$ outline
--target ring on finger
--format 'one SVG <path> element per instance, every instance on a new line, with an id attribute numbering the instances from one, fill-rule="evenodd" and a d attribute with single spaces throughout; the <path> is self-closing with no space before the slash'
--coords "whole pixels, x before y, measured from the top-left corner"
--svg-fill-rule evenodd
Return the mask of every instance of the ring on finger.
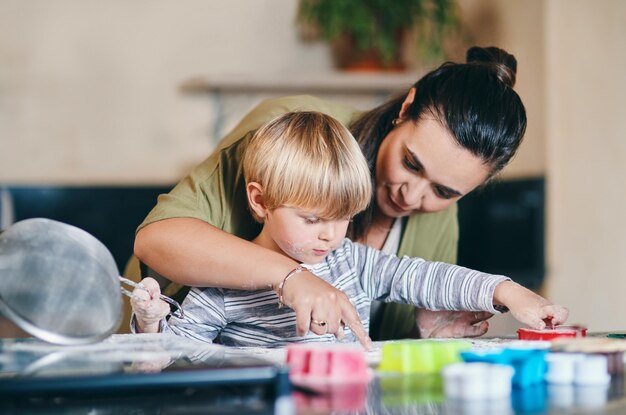
<path id="1" fill-rule="evenodd" d="M 324 320 L 318 320 L 312 319 L 312 324 L 314 324 L 324 328 L 325 330 L 323 334 L 327 334 L 328 332 L 328 325 L 326 321 Z"/>

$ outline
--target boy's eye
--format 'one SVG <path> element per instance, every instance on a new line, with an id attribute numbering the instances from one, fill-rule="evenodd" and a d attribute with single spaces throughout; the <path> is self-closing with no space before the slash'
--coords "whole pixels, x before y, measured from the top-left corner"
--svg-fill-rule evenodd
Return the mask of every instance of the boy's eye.
<path id="1" fill-rule="evenodd" d="M 305 223 L 310 224 L 316 224 L 320 222 L 321 220 L 320 218 L 314 217 L 308 217 L 306 218 L 305 219 Z"/>

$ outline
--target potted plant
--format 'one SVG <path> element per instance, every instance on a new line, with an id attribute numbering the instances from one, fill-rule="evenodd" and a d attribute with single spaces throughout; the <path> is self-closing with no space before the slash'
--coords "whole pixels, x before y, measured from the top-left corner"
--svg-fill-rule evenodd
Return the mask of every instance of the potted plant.
<path id="1" fill-rule="evenodd" d="M 420 59 L 427 61 L 440 58 L 443 51 L 443 39 L 447 34 L 456 32 L 459 27 L 454 1 L 450 0 L 300 0 L 296 21 L 304 39 L 322 39 L 329 42 L 338 67 L 342 69 L 367 69 L 404 70 L 406 66 L 404 54 L 405 44 L 412 35 L 420 54 Z"/>

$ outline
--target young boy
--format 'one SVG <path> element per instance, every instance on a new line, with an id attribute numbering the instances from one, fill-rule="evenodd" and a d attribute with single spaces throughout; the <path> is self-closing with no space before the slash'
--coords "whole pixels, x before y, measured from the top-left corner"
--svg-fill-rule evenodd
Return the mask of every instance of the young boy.
<path id="1" fill-rule="evenodd" d="M 252 241 L 266 248 L 289 256 L 320 277 L 345 293 L 356 307 L 365 329 L 369 329 L 370 307 L 372 300 L 413 304 L 419 308 L 498 312 L 494 305 L 507 307 L 518 320 L 532 327 L 543 328 L 546 322 L 554 325 L 563 323 L 568 315 L 567 309 L 556 305 L 505 277 L 487 274 L 453 265 L 406 257 L 400 258 L 344 238 L 351 218 L 366 207 L 371 199 L 372 189 L 368 165 L 358 145 L 346 128 L 329 116 L 314 112 L 292 112 L 284 115 L 261 127 L 251 139 L 244 157 L 243 167 L 249 206 L 255 219 L 263 224 L 262 232 Z M 130 300 L 135 314 L 133 329 L 139 332 L 170 332 L 198 340 L 233 346 L 281 346 L 295 342 L 333 342 L 338 338 L 327 333 L 329 326 L 342 324 L 323 320 L 323 316 L 311 316 L 311 333 L 296 338 L 295 311 L 282 306 L 282 289 L 285 284 L 297 284 L 299 267 L 286 276 L 276 292 L 271 289 L 250 291 L 216 288 L 193 288 L 183 303 L 185 318 L 170 317 L 167 323 L 164 317 L 170 308 L 158 298 L 159 291 L 157 282 L 148 278 L 143 281 L 151 294 L 135 289 L 136 298 Z M 354 335 L 346 328 L 346 339 L 356 341 Z"/>

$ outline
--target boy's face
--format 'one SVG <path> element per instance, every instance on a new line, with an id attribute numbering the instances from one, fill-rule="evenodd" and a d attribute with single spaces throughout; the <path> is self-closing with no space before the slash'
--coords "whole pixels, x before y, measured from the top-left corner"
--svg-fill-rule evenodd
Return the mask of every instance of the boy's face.
<path id="1" fill-rule="evenodd" d="M 283 253 L 297 261 L 310 264 L 319 263 L 333 250 L 337 248 L 345 236 L 349 223 L 349 218 L 333 220 L 322 219 L 314 213 L 291 207 L 280 207 L 266 213 L 262 234 L 265 234 L 266 242 L 272 241 Z"/>

